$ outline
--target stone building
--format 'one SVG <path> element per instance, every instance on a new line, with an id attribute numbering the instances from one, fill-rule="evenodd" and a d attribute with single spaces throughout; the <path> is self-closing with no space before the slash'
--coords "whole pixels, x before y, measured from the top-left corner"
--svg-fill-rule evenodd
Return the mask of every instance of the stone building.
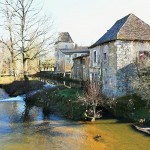
<path id="1" fill-rule="evenodd" d="M 100 38 L 96 43 L 89 47 L 90 51 L 90 80 L 94 79 L 98 80 L 102 79 L 103 87 L 103 92 L 106 96 L 111 97 L 116 97 L 121 96 L 132 93 L 134 90 L 132 84 L 137 75 L 135 64 L 138 60 L 139 62 L 145 54 L 150 54 L 150 26 L 144 22 L 134 15 L 130 14 L 119 20 Z"/>
<path id="2" fill-rule="evenodd" d="M 55 72 L 58 73 L 71 73 L 71 69 L 73 65 L 73 58 L 76 57 L 80 56 L 84 54 L 87 54 L 89 52 L 88 47 L 81 47 L 80 45 L 80 47 L 75 44 L 74 43 L 71 37 L 68 32 L 63 32 L 59 34 L 59 36 L 58 40 L 55 44 L 55 59 L 56 57 Z"/>
<path id="3" fill-rule="evenodd" d="M 88 81 L 89 79 L 89 54 L 84 54 L 86 55 L 82 55 L 73 59 L 73 65 L 71 73 L 71 78 L 76 80 L 83 81 Z"/>
<path id="4" fill-rule="evenodd" d="M 75 45 L 69 33 L 67 32 L 62 32 L 60 33 L 59 34 L 58 39 L 55 44 L 55 60 L 56 58 L 55 71 L 56 73 L 60 73 L 69 72 L 71 69 L 71 65 L 70 67 L 69 62 L 70 60 L 69 55 L 65 55 L 62 51 L 65 51 L 70 50 L 70 51 L 74 49 Z"/>

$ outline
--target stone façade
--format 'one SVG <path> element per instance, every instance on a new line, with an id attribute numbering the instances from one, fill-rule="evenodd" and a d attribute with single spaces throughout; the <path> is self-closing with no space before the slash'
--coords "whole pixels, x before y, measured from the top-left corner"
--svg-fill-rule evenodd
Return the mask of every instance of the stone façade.
<path id="1" fill-rule="evenodd" d="M 134 81 L 137 77 L 137 71 L 135 63 L 139 60 L 139 52 L 144 51 L 149 51 L 150 53 L 150 42 L 144 41 L 133 41 L 119 40 L 115 40 L 117 41 L 112 41 L 90 49 L 90 80 L 92 80 L 92 75 L 94 79 L 97 77 L 99 77 L 95 80 L 100 80 L 100 78 L 102 79 L 103 87 L 103 93 L 108 97 L 117 97 L 129 94 L 134 93 L 134 89 L 133 84 Z M 93 57 L 95 50 L 96 52 L 97 62 L 93 62 L 94 58 Z"/>
<path id="2" fill-rule="evenodd" d="M 140 60 L 139 59 L 140 52 L 146 52 L 150 53 L 150 26 L 144 22 L 134 15 L 130 14 L 117 21 L 100 39 L 91 46 L 89 47 L 90 51 L 90 65 L 89 63 L 90 68 L 89 70 L 90 76 L 90 80 L 102 80 L 103 87 L 102 85 L 103 93 L 108 97 L 118 97 L 134 93 L 134 88 L 133 83 L 136 79 L 137 77 L 137 73 L 136 62 Z"/>

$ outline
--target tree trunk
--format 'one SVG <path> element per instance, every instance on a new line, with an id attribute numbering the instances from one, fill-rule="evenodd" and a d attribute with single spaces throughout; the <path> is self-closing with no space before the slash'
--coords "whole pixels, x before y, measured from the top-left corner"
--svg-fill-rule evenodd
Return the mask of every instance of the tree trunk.
<path id="1" fill-rule="evenodd" d="M 14 54 L 13 53 L 11 54 L 12 58 L 12 74 L 13 74 L 15 81 L 16 79 L 16 63 L 14 58 Z"/>
<path id="2" fill-rule="evenodd" d="M 29 81 L 28 80 L 27 74 L 28 76 L 27 71 L 27 58 L 26 60 L 25 55 L 23 55 L 23 76 L 25 81 Z"/>
<path id="3" fill-rule="evenodd" d="M 93 121 L 91 122 L 95 121 L 96 117 L 96 106 L 94 104 L 93 109 L 93 117 L 91 121 Z"/>

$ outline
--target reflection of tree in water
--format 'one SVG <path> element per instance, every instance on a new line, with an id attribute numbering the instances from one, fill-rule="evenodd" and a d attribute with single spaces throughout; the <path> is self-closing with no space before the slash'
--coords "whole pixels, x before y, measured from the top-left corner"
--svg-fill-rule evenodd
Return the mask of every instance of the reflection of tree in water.
<path id="1" fill-rule="evenodd" d="M 9 118 L 11 123 L 16 123 L 18 120 L 18 114 L 19 116 L 18 111 L 18 106 L 16 102 L 13 102 L 10 110 L 8 110 L 12 113 L 10 113 L 10 117 Z M 14 114 L 15 114 L 15 115 L 14 116 Z"/>
<path id="2" fill-rule="evenodd" d="M 20 111 L 23 111 L 19 109 L 20 105 L 16 102 L 8 102 L 10 103 L 6 103 L 6 107 L 4 109 L 6 114 L 7 113 L 9 116 L 9 121 L 11 124 L 16 123 L 18 123 L 20 120 L 20 115 L 22 112 Z"/>
<path id="3" fill-rule="evenodd" d="M 33 119 L 33 115 L 30 115 L 30 111 L 32 108 L 33 107 L 26 104 L 25 107 L 24 112 L 22 114 L 21 118 L 22 122 L 31 122 Z"/>
<path id="4" fill-rule="evenodd" d="M 52 112 L 50 108 L 50 103 L 46 101 L 45 101 L 42 107 L 41 105 L 41 108 L 35 107 L 37 106 L 32 106 L 27 104 L 26 103 L 25 108 L 23 112 L 21 117 L 21 121 L 25 123 L 31 123 L 29 122 L 37 120 L 37 118 L 40 114 L 39 113 L 39 109 L 41 110 L 42 108 L 42 114 L 43 120 L 48 120 L 50 117 L 50 115 Z"/>
<path id="5" fill-rule="evenodd" d="M 48 108 L 44 107 L 42 111 L 43 113 L 43 120 L 48 120 L 50 116 L 50 110 Z"/>
<path id="6" fill-rule="evenodd" d="M 42 108 L 43 116 L 43 120 L 49 120 L 50 116 L 50 115 L 52 112 L 50 108 L 51 108 L 51 106 L 50 102 L 46 101 L 44 101 L 44 104 Z"/>

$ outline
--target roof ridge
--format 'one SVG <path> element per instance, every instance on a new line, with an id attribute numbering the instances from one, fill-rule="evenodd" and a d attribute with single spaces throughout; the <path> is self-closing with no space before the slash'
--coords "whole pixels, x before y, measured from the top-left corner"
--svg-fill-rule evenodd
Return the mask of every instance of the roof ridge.
<path id="1" fill-rule="evenodd" d="M 150 26 L 142 20 L 133 14 L 131 13 L 126 16 L 116 21 L 112 27 L 99 39 L 92 45 L 88 48 L 92 48 L 94 47 L 102 44 L 108 42 L 118 40 L 139 40 L 150 41 Z"/>
<path id="2" fill-rule="evenodd" d="M 117 37 L 115 38 L 118 38 L 118 33 L 119 35 L 120 31 L 124 26 L 130 16 L 134 14 L 131 13 L 127 15 L 119 20 L 118 21 L 122 20 L 127 17 L 126 21 L 124 23 L 120 29 L 119 30 L 117 34 Z"/>

